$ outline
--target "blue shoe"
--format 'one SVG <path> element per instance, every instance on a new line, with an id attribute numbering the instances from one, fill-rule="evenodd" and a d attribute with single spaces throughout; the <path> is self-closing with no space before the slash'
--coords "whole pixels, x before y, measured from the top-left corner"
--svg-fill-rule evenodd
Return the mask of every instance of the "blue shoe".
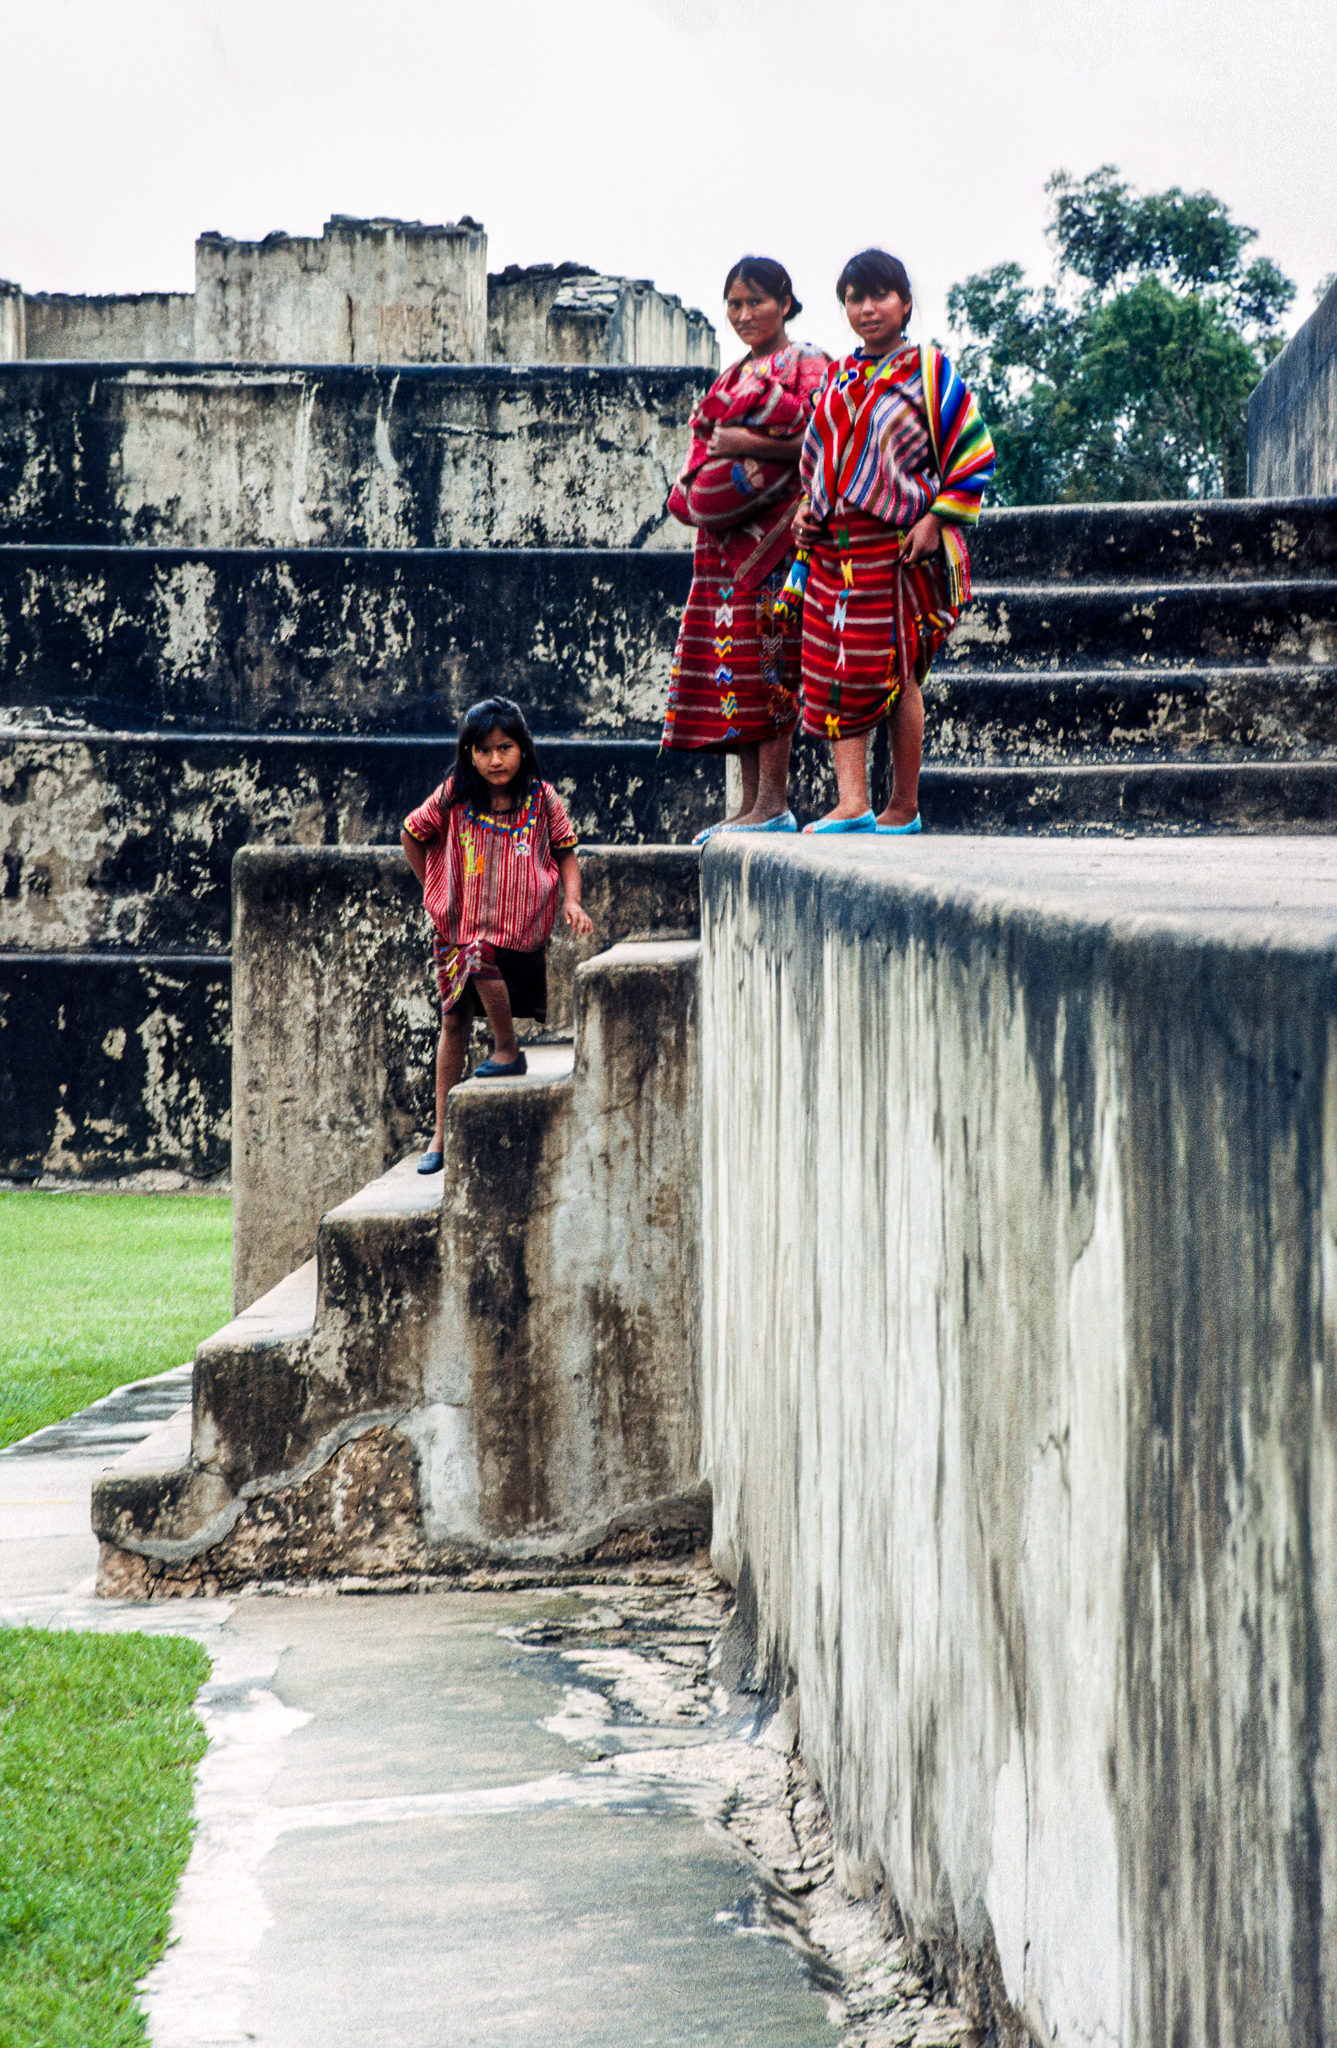
<path id="1" fill-rule="evenodd" d="M 422 1156 L 416 1169 L 419 1175 L 430 1175 L 441 1171 L 444 1164 L 444 1156 L 442 1152 L 434 1150 L 428 1150 Z"/>
<path id="2" fill-rule="evenodd" d="M 745 824 L 731 825 L 721 828 L 732 833 L 778 832 L 793 833 L 798 831 L 796 819 L 792 811 L 787 810 L 776 817 L 759 824 Z"/>
<path id="3" fill-rule="evenodd" d="M 726 828 L 724 822 L 724 821 L 706 828 L 697 834 L 690 843 L 695 846 L 703 846 L 713 835 Z"/>
<path id="4" fill-rule="evenodd" d="M 471 1078 L 477 1079 L 510 1078 L 523 1076 L 527 1071 L 527 1064 L 523 1048 L 513 1062 L 503 1063 L 490 1058 L 480 1063 L 475 1069 Z"/>
<path id="5" fill-rule="evenodd" d="M 854 819 L 826 819 L 815 821 L 803 828 L 805 834 L 848 833 L 864 833 L 873 832 L 877 830 L 875 813 L 871 809 Z"/>
<path id="6" fill-rule="evenodd" d="M 918 834 L 922 828 L 920 815 L 917 813 L 914 818 L 905 825 L 893 826 L 884 825 L 879 823 L 875 825 L 875 831 L 880 835 L 901 835 Z"/>

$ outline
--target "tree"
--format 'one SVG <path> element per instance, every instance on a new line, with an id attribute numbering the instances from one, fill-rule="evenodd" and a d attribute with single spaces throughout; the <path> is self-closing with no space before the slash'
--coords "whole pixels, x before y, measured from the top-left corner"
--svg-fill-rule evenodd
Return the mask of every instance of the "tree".
<path id="1" fill-rule="evenodd" d="M 1108 164 L 1079 181 L 1060 171 L 1046 183 L 1053 213 L 1046 231 L 1058 257 L 1053 283 L 1031 287 L 1018 263 L 1005 262 L 954 285 L 948 295 L 954 360 L 978 400 L 999 449 L 995 497 L 1004 504 L 1236 495 L 1246 490 L 1247 396 L 1283 342 L 1277 323 L 1294 298 L 1294 286 L 1267 257 L 1244 258 L 1256 232 L 1233 221 L 1223 203 L 1206 192 L 1137 195 Z"/>

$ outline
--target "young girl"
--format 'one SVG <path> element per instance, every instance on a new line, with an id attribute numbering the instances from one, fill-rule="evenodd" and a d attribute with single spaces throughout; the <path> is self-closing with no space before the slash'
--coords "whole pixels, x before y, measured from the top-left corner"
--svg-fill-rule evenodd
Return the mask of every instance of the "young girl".
<path id="1" fill-rule="evenodd" d="M 994 447 L 970 393 L 944 354 L 934 346 L 922 350 L 906 337 L 913 301 L 905 266 L 885 251 L 870 248 L 849 259 L 836 291 L 861 346 L 831 370 L 805 438 L 800 465 L 804 493 L 794 523 L 795 538 L 812 559 L 803 604 L 803 731 L 831 741 L 839 796 L 834 809 L 804 829 L 809 832 L 916 834 L 920 829 L 918 795 L 924 722 L 922 684 L 971 594 L 966 533 L 978 520 L 983 491 L 994 470 Z M 878 818 L 869 807 L 867 737 L 883 719 L 888 723 L 894 782 L 888 807 Z M 776 608 L 783 614 L 790 600 L 788 587 Z"/>
<path id="2" fill-rule="evenodd" d="M 436 1062 L 434 1136 L 417 1169 L 425 1175 L 442 1170 L 446 1098 L 463 1071 L 471 1019 L 485 1012 L 494 1040 L 493 1055 L 476 1068 L 477 1079 L 523 1076 L 527 1062 L 515 1036 L 513 1014 L 546 1019 L 546 947 L 555 921 L 560 883 L 563 917 L 579 936 L 594 929 L 582 907 L 575 833 L 553 787 L 542 780 L 529 727 L 517 704 L 497 696 L 472 705 L 461 724 L 455 766 L 440 788 L 406 819 L 401 838 L 406 858 L 423 888 L 424 906 L 435 927 L 435 954 L 443 1015 Z"/>

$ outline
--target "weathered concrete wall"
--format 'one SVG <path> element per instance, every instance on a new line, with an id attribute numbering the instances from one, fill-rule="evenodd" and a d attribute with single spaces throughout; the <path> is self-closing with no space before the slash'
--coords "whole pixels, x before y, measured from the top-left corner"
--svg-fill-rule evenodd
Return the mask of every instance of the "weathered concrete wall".
<path id="1" fill-rule="evenodd" d="M 822 1779 L 850 1865 L 876 1873 L 981 2021 L 1005 2025 L 1009 2000 L 1040 2040 L 1185 2048 L 1331 2043 L 1337 2031 L 1337 992 L 1337 842 L 1252 844 L 1246 866 L 1230 842 L 1077 847 L 1065 842 L 708 846 L 703 863 L 704 1408 L 718 1560 L 757 1613 L 761 1665 L 798 1676 L 801 1740 Z"/>
<path id="2" fill-rule="evenodd" d="M 702 370 L 479 366 L 157 370 L 15 363 L 0 367 L 0 540 L 115 545 L 433 547 L 687 547 L 692 535 L 667 516 L 664 503 L 686 449 L 688 414 L 708 379 Z"/>
<path id="3" fill-rule="evenodd" d="M 242 1310 L 312 1253 L 319 1217 L 401 1157 L 431 1120 L 433 1062 L 439 1009 L 420 892 L 397 846 L 360 849 L 247 848 L 234 862 L 233 997 L 236 1025 L 232 1164 L 235 1306 Z M 580 962 L 627 938 L 696 936 L 698 852 L 691 847 L 595 847 L 581 851 L 583 898 L 596 927 L 591 938 L 579 941 L 559 926 L 549 952 L 549 1029 L 570 1029 L 574 1010 L 573 977 Z"/>
<path id="4" fill-rule="evenodd" d="M 474 363 L 486 357 L 486 233 L 468 217 L 442 226 L 388 219 L 365 220 L 333 215 L 318 238 L 272 233 L 259 243 L 242 242 L 214 233 L 203 234 L 196 243 L 194 354 L 201 361 L 280 363 Z"/>
<path id="5" fill-rule="evenodd" d="M 720 354 L 714 330 L 699 311 L 685 309 L 678 298 L 658 292 L 651 281 L 595 276 L 572 278 L 554 298 L 546 322 L 547 359 L 570 363 L 687 364 L 718 372 Z"/>
<path id="6" fill-rule="evenodd" d="M 138 362 L 190 362 L 195 356 L 193 295 L 188 293 L 156 293 L 92 296 L 38 293 L 25 295 L 25 344 L 14 359 L 43 360 L 88 360 L 113 363 Z"/>
<path id="7" fill-rule="evenodd" d="M 60 718 L 116 728 L 149 724 L 206 729 L 392 735 L 451 731 L 469 702 L 501 690 L 523 702 L 536 729 L 659 738 L 677 624 L 690 582 L 690 559 L 677 554 L 594 550 L 293 550 L 282 552 L 0 546 L 0 707 L 29 721 Z"/>
<path id="8" fill-rule="evenodd" d="M 232 855 L 245 845 L 352 846 L 397 841 L 403 816 L 438 785 L 455 752 L 447 735 L 402 740 L 329 737 L 161 734 L 26 735 L 20 731 L 0 752 L 0 943 L 12 948 L 226 949 Z M 658 757 L 652 741 L 544 741 L 541 762 L 585 840 L 635 844 L 687 840 L 691 823 L 719 806 L 723 773 L 718 757 Z"/>
<path id="9" fill-rule="evenodd" d="M 1248 413 L 1249 487 L 1252 497 L 1276 498 L 1337 495 L 1337 284 L 1333 284 L 1316 310 L 1270 365 L 1250 396 Z"/>
<path id="10" fill-rule="evenodd" d="M 317 1258 L 199 1349 L 191 1440 L 105 1474 L 94 1492 L 93 1523 L 103 1543 L 99 1588 L 131 1596 L 355 1572 L 372 1579 L 459 1571 L 477 1563 L 539 1559 L 547 1567 L 697 1548 L 710 1526 L 699 1474 L 699 1095 L 696 943 L 619 946 L 583 963 L 576 974 L 576 1067 L 503 1086 L 467 1085 L 451 1097 L 444 1199 L 407 1164 L 321 1219 Z"/>
<path id="11" fill-rule="evenodd" d="M 25 314 L 24 297 L 21 287 L 0 278 L 0 363 L 22 360 L 25 354 Z"/>
<path id="12" fill-rule="evenodd" d="M 509 265 L 504 271 L 487 275 L 488 358 L 493 361 L 516 364 L 538 363 L 553 360 L 548 321 L 555 301 L 573 280 L 594 280 L 600 275 L 588 266 L 569 261 L 556 264 Z"/>
<path id="13" fill-rule="evenodd" d="M 44 1172 L 96 1178 L 160 1167 L 204 1178 L 227 1170 L 230 1158 L 230 961 L 226 958 L 181 954 L 0 953 L 0 1176 L 30 1178 Z"/>

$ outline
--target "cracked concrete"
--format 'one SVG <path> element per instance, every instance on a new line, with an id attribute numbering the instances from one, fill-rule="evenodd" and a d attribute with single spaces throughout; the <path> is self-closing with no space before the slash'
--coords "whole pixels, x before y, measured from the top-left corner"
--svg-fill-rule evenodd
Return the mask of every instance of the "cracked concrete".
<path id="1" fill-rule="evenodd" d="M 508 1589 L 501 1579 L 468 1594 L 367 1598 L 304 1594 L 135 1606 L 93 1600 L 88 1485 L 106 1456 L 182 1396 L 184 1367 L 0 1455 L 0 1624 L 184 1634 L 206 1645 L 214 1670 L 199 1699 L 211 1742 L 197 1777 L 195 1845 L 174 1909 L 171 1946 L 141 1987 L 153 2048 L 438 2048 L 442 2040 L 508 2048 L 820 2048 L 954 2048 L 971 2040 L 964 2016 L 935 2000 L 868 1875 L 839 1869 L 820 1796 L 795 1757 L 793 1708 L 725 1689 L 716 1644 L 728 1596 L 700 1562 L 675 1572 L 610 1575 L 597 1587 Z"/>

